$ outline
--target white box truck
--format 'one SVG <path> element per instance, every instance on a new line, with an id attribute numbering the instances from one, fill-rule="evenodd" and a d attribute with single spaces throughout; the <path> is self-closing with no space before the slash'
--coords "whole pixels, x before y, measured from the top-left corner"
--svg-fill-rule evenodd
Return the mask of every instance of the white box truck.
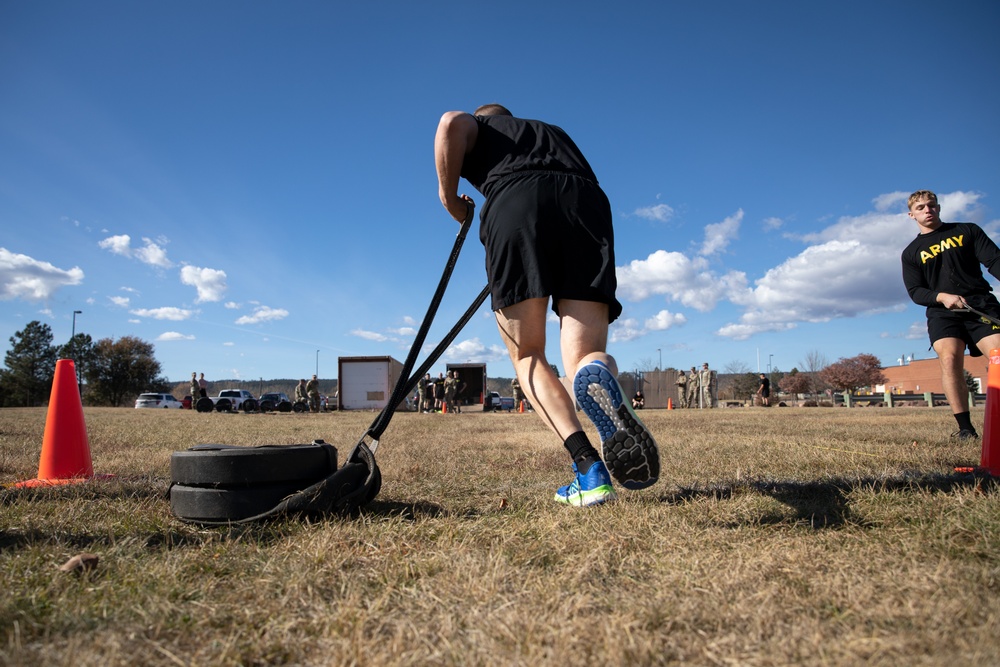
<path id="1" fill-rule="evenodd" d="M 389 400 L 402 371 L 403 364 L 391 357 L 338 357 L 338 385 L 337 408 L 341 410 L 382 410 Z M 405 409 L 405 396 L 397 409 Z"/>

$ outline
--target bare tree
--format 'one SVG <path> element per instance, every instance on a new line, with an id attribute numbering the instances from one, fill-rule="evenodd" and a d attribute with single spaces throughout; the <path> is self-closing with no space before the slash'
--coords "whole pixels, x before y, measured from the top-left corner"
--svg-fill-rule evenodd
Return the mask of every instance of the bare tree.
<path id="1" fill-rule="evenodd" d="M 799 362 L 802 371 L 812 373 L 816 373 L 827 367 L 829 364 L 828 358 L 819 350 L 811 350 L 806 355 L 804 359 Z"/>
<path id="2" fill-rule="evenodd" d="M 738 375 L 752 372 L 752 370 L 743 360 L 732 360 L 724 366 L 724 372 L 727 374 Z"/>

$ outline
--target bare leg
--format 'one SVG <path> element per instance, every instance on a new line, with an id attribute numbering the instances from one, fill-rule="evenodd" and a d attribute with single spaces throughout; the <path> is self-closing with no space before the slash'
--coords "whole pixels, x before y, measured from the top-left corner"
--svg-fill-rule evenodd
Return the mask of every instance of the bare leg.
<path id="1" fill-rule="evenodd" d="M 550 366 L 545 354 L 545 331 L 548 302 L 547 297 L 527 300 L 500 310 L 495 313 L 499 331 L 506 346 L 523 391 L 537 413 L 560 439 L 564 440 L 573 433 L 584 430 L 576 414 L 575 403 Z"/>
<path id="2" fill-rule="evenodd" d="M 955 338 L 943 338 L 936 340 L 933 346 L 941 365 L 944 392 L 954 414 L 969 412 L 968 391 L 964 376 L 964 362 L 965 344 L 962 340 Z"/>

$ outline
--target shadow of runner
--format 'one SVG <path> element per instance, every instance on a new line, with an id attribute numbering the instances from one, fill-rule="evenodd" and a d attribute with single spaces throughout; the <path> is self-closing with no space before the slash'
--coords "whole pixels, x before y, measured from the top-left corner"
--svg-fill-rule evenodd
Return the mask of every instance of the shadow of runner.
<path id="1" fill-rule="evenodd" d="M 949 493 L 957 489 L 977 489 L 983 493 L 993 493 L 1000 485 L 1000 479 L 979 472 L 942 474 L 935 473 L 906 472 L 896 476 L 854 478 L 833 478 L 821 481 L 802 481 L 750 480 L 700 487 L 682 487 L 678 492 L 660 497 L 661 503 L 680 504 L 701 499 L 729 500 L 741 494 L 754 493 L 772 498 L 794 510 L 795 516 L 791 518 L 784 514 L 766 513 L 753 520 L 754 525 L 783 524 L 792 521 L 818 529 L 839 527 L 847 524 L 865 527 L 866 523 L 852 518 L 849 499 L 850 494 L 861 489 L 877 492 L 932 492 Z M 738 522 L 745 525 L 751 521 Z"/>

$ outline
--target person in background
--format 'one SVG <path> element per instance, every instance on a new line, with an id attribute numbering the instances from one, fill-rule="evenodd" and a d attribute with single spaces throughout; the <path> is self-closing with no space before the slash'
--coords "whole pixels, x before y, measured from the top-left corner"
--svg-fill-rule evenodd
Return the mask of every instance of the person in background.
<path id="1" fill-rule="evenodd" d="M 692 366 L 687 377 L 687 408 L 695 408 L 699 407 L 699 398 L 701 393 L 700 388 L 700 376 L 696 368 Z"/>
<path id="2" fill-rule="evenodd" d="M 204 373 L 200 373 L 200 378 L 198 382 L 199 386 L 199 397 L 208 397 L 208 384 L 204 377 Z"/>
<path id="3" fill-rule="evenodd" d="M 687 384 L 688 381 L 687 376 L 684 371 L 679 370 L 675 380 L 675 384 L 677 388 L 679 407 L 684 408 L 688 407 Z"/>
<path id="4" fill-rule="evenodd" d="M 310 412 L 316 413 L 320 412 L 320 399 L 319 384 L 317 376 L 314 374 L 309 382 L 306 383 L 306 393 L 307 393 Z"/>
<path id="5" fill-rule="evenodd" d="M 522 402 L 524 399 L 524 395 L 517 377 L 514 377 L 511 382 L 511 387 L 514 404 L 514 410 L 516 411 L 520 410 Z"/>
<path id="6" fill-rule="evenodd" d="M 764 373 L 760 373 L 759 384 L 757 392 L 761 399 L 761 404 L 766 407 L 769 406 L 770 386 L 770 380 Z"/>
<path id="7" fill-rule="evenodd" d="M 644 408 L 644 397 L 643 393 L 638 389 L 632 399 L 632 405 L 633 409 L 640 409 Z"/>
<path id="8" fill-rule="evenodd" d="M 978 439 L 979 435 L 971 421 L 964 365 L 966 348 L 972 357 L 988 356 L 991 349 L 1000 349 L 1000 327 L 988 318 L 1000 319 L 1000 305 L 982 271 L 983 265 L 995 279 L 1000 279 L 1000 249 L 978 225 L 970 222 L 944 223 L 940 217 L 941 208 L 936 193 L 920 189 L 908 197 L 908 216 L 917 222 L 918 234 L 901 253 L 903 282 L 912 301 L 926 307 L 927 329 L 931 345 L 938 357 L 941 368 L 944 392 L 959 430 L 952 435 L 960 440 Z M 988 316 L 983 317 L 968 311 L 969 306 Z"/>
<path id="9" fill-rule="evenodd" d="M 191 404 L 191 408 L 195 410 L 197 409 L 197 403 L 201 397 L 200 386 L 197 378 L 197 374 L 193 371 L 191 378 L 190 386 Z"/>

